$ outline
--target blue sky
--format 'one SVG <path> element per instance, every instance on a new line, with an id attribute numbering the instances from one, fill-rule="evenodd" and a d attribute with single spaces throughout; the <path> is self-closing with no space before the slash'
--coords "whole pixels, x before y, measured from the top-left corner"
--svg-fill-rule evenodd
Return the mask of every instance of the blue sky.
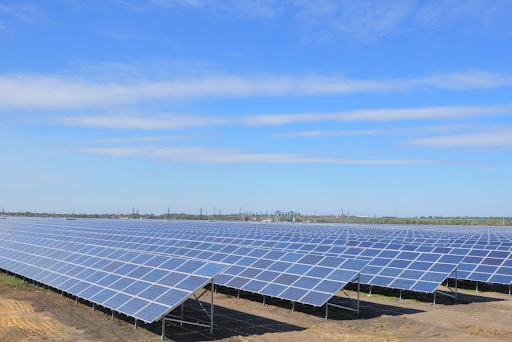
<path id="1" fill-rule="evenodd" d="M 293 210 L 308 214 L 339 214 L 342 209 L 356 215 L 494 215 L 511 215 L 512 169 L 512 4 L 509 0 L 466 1 L 444 0 L 423 1 L 243 0 L 94 0 L 0 1 L 0 205 L 8 211 L 42 211 L 99 213 L 130 212 L 133 206 L 143 213 L 188 212 L 223 210 L 221 212 Z"/>

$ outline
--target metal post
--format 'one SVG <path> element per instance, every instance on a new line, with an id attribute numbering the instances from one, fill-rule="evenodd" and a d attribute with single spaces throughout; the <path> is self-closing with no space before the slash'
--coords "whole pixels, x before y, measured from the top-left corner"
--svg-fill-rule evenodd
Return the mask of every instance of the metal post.
<path id="1" fill-rule="evenodd" d="M 476 292 L 478 292 L 478 280 L 476 283 Z"/>
<path id="2" fill-rule="evenodd" d="M 360 272 L 358 275 L 357 296 L 357 310 L 356 315 L 359 316 L 360 310 Z"/>
<path id="3" fill-rule="evenodd" d="M 137 329 L 138 327 L 138 319 L 135 319 L 135 321 L 134 328 Z"/>
<path id="4" fill-rule="evenodd" d="M 211 292 L 211 311 L 210 315 L 211 323 L 210 332 L 211 336 L 213 336 L 214 322 L 214 294 L 212 290 Z M 214 284 L 214 280 L 212 278 L 212 285 Z"/>
<path id="5" fill-rule="evenodd" d="M 237 299 L 240 299 L 240 291 L 238 288 L 237 293 Z"/>
<path id="6" fill-rule="evenodd" d="M 162 319 L 162 329 L 161 340 L 165 340 L 165 316 L 163 316 Z"/>
<path id="7" fill-rule="evenodd" d="M 402 289 L 400 289 L 400 295 L 399 300 L 402 300 Z"/>
<path id="8" fill-rule="evenodd" d="M 511 294 L 511 284 L 509 284 L 509 297 Z"/>
<path id="9" fill-rule="evenodd" d="M 295 302 L 292 301 L 292 312 L 294 312 L 295 308 Z"/>
<path id="10" fill-rule="evenodd" d="M 63 291 L 61 289 L 61 297 L 63 297 Z"/>
<path id="11" fill-rule="evenodd" d="M 95 311 L 96 307 L 96 303 L 92 303 L 92 311 Z"/>
<path id="12" fill-rule="evenodd" d="M 115 317 L 115 312 L 116 311 L 112 310 L 112 319 L 116 318 Z"/>
<path id="13" fill-rule="evenodd" d="M 369 296 L 373 295 L 372 294 L 372 286 L 370 286 L 369 292 Z"/>
<path id="14" fill-rule="evenodd" d="M 185 303 L 183 302 L 181 305 L 181 312 L 180 317 L 181 321 L 180 324 L 181 328 L 183 326 L 183 322 L 182 322 L 184 319 L 185 314 L 184 313 L 184 307 Z"/>
<path id="15" fill-rule="evenodd" d="M 263 295 L 263 305 L 267 304 L 266 303 L 266 297 L 267 296 Z"/>
<path id="16" fill-rule="evenodd" d="M 325 320 L 329 319 L 328 318 L 328 303 L 326 303 L 325 306 Z"/>
<path id="17" fill-rule="evenodd" d="M 78 305 L 78 296 L 76 296 L 76 302 Z"/>
<path id="18" fill-rule="evenodd" d="M 434 291 L 434 298 L 433 305 L 436 305 L 436 291 Z"/>
<path id="19" fill-rule="evenodd" d="M 458 292 L 458 278 L 457 269 L 455 269 L 455 301 L 457 300 Z"/>

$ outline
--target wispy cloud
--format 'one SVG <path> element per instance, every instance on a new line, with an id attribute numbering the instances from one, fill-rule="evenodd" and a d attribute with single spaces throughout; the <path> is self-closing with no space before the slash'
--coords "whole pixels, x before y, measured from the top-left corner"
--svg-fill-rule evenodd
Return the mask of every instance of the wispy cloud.
<path id="1" fill-rule="evenodd" d="M 316 32 L 315 36 L 327 37 L 329 40 L 339 38 L 353 42 L 366 43 L 374 41 L 394 31 L 398 26 L 402 25 L 413 12 L 416 6 L 413 2 L 406 0 L 381 0 L 339 1 L 325 0 L 312 2 L 305 0 L 296 0 L 294 4 L 298 5 L 297 12 L 297 17 L 300 21 L 300 24 L 308 31 L 312 31 Z"/>
<path id="2" fill-rule="evenodd" d="M 227 119 L 223 118 L 207 117 L 192 115 L 166 114 L 162 114 L 154 117 L 117 115 L 118 116 L 97 116 L 69 117 L 63 118 L 61 123 L 72 126 L 93 127 L 124 129 L 144 129 L 148 130 L 161 129 L 177 129 L 189 127 L 194 127 L 218 125 L 230 123 Z"/>
<path id="3" fill-rule="evenodd" d="M 245 77 L 227 75 L 190 79 L 155 81 L 151 80 L 139 80 L 119 82 L 105 82 L 60 76 L 44 75 L 10 75 L 0 76 L 0 108 L 81 108 L 133 103 L 145 100 L 187 98 L 219 98 L 275 96 L 326 96 L 359 93 L 392 92 L 428 88 L 455 90 L 493 88 L 512 85 L 512 76 L 479 71 L 471 71 L 461 73 L 404 79 L 361 80 L 338 77 L 314 76 L 294 77 L 288 76 Z"/>
<path id="4" fill-rule="evenodd" d="M 369 165 L 422 165 L 436 163 L 432 160 L 410 159 L 360 159 L 334 158 L 319 157 L 302 154 L 260 153 L 249 153 L 230 148 L 221 148 L 198 146 L 155 146 L 133 147 L 120 146 L 122 147 L 110 147 L 90 148 L 78 149 L 79 152 L 104 155 L 118 157 L 141 157 L 163 159 L 171 162 L 184 163 L 219 164 L 244 163 L 273 164 L 346 164 Z"/>
<path id="5" fill-rule="evenodd" d="M 116 143 L 137 142 L 156 142 L 169 141 L 185 139 L 191 137 L 179 136 L 152 136 L 150 137 L 115 137 L 100 139 L 94 139 L 94 142 L 101 143 Z"/>
<path id="6" fill-rule="evenodd" d="M 188 8 L 205 11 L 214 14 L 222 16 L 241 17 L 270 18 L 274 17 L 278 13 L 283 11 L 283 4 L 289 1 L 279 1 L 281 2 L 266 0 L 253 1 L 251 0 L 151 0 L 150 4 L 160 7 L 173 8 L 179 7 L 184 8 Z"/>
<path id="7" fill-rule="evenodd" d="M 436 0 L 426 2 L 415 14 L 415 21 L 422 26 L 432 29 L 451 27 L 455 25 L 460 25 L 460 23 L 465 23 L 464 27 L 476 30 L 493 30 L 502 29 L 511 27 L 510 18 L 510 14 L 512 10 L 512 2 L 504 0 L 470 1 Z"/>
<path id="8" fill-rule="evenodd" d="M 314 40 L 332 41 L 343 40 L 359 44 L 371 43 L 396 32 L 433 32 L 457 26 L 460 30 L 480 33 L 489 31 L 507 34 L 511 26 L 509 18 L 512 8 L 510 1 L 504 0 L 470 1 L 436 0 L 425 2 L 417 0 L 319 0 L 315 1 L 305 0 L 260 0 L 256 1 L 244 0 L 151 0 L 150 5 L 162 8 L 181 8 L 202 11 L 222 17 L 274 18 L 285 16 L 294 19 L 294 25 Z"/>
<path id="9" fill-rule="evenodd" d="M 319 130 L 315 131 L 310 131 L 296 132 L 277 134 L 270 135 L 269 137 L 274 138 L 294 138 L 298 137 L 315 138 L 335 136 L 340 136 L 363 135 L 370 135 L 379 134 L 383 132 L 382 130 L 354 130 L 348 131 L 350 130 L 342 131 L 322 131 Z"/>
<path id="10" fill-rule="evenodd" d="M 19 20 L 25 23 L 31 24 L 35 24 L 39 22 L 41 18 L 41 12 L 39 8 L 32 4 L 28 3 L 22 3 L 20 4 L 8 5 L 4 4 L 0 4 L 0 14 L 2 14 L 14 17 Z"/>
<path id="11" fill-rule="evenodd" d="M 481 148 L 504 147 L 512 147 L 512 128 L 506 128 L 504 129 L 499 129 L 491 131 L 465 134 L 431 137 L 411 140 L 407 142 L 410 144 L 428 147 L 437 147 L 441 148 L 446 147 L 458 147 Z"/>
<path id="12" fill-rule="evenodd" d="M 442 133 L 458 131 L 466 129 L 473 127 L 465 124 L 449 124 L 447 125 L 423 126 L 396 128 L 392 129 L 377 129 L 355 130 L 326 130 L 306 131 L 282 133 L 269 135 L 268 137 L 273 138 L 320 138 L 336 136 L 368 135 L 387 134 L 433 133 Z"/>
<path id="13" fill-rule="evenodd" d="M 234 117 L 219 117 L 192 115 L 164 114 L 149 117 L 140 115 L 92 116 L 66 117 L 61 119 L 60 123 L 73 126 L 110 128 L 119 129 L 139 129 L 154 130 L 223 125 L 262 126 L 277 126 L 289 124 L 335 121 L 344 122 L 375 122 L 442 119 L 461 119 L 485 116 L 512 115 L 512 105 L 497 105 L 495 106 L 452 106 L 409 108 L 392 108 L 359 110 L 331 113 L 304 113 L 268 114 Z M 330 134 L 316 131 L 311 133 L 293 133 L 297 136 L 304 135 L 315 136 Z M 358 134 L 371 134 L 372 130 L 358 131 Z M 339 134 L 349 134 L 347 131 Z"/>
<path id="14" fill-rule="evenodd" d="M 344 112 L 332 113 L 277 114 L 273 115 L 257 115 L 244 118 L 242 121 L 250 125 L 280 125 L 294 123 L 303 123 L 329 121 L 342 121 L 346 122 L 355 121 L 372 121 L 376 122 L 406 120 L 417 120 L 444 119 L 448 118 L 453 119 L 457 119 L 489 115 L 497 115 L 512 114 L 512 105 L 506 105 L 504 106 L 453 106 L 431 107 L 409 108 L 391 108 L 379 109 L 357 110 Z"/>

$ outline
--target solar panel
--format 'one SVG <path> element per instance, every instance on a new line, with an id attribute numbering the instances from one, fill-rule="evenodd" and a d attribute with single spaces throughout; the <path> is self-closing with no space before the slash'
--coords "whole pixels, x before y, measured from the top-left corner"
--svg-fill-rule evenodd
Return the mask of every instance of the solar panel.
<path id="1" fill-rule="evenodd" d="M 98 249 L 84 249 L 85 254 L 66 251 L 70 245 L 60 244 L 59 249 L 54 249 L 51 258 L 38 258 L 48 250 L 45 246 L 55 243 L 49 239 L 36 238 L 30 239 L 30 243 L 18 242 L 27 238 L 10 235 L 0 242 L 0 267 L 43 283 L 90 301 L 149 323 L 153 322 L 174 309 L 190 296 L 208 283 L 227 266 L 226 265 L 196 260 L 189 260 L 173 256 L 158 256 L 158 262 L 148 266 L 148 261 L 157 258 L 153 255 L 138 252 L 132 254 L 134 258 L 130 261 L 120 261 L 115 259 L 127 253 L 110 247 Z M 155 279 L 163 278 L 179 274 L 179 280 L 171 284 L 167 282 L 154 283 Z M 77 263 L 91 259 L 93 255 L 103 255 L 104 257 L 85 267 Z M 166 263 L 165 269 L 153 265 Z M 176 270 L 168 269 L 171 264 L 176 266 Z M 117 270 L 122 270 L 119 275 L 113 274 Z M 37 266 L 31 265 L 30 262 L 37 263 Z M 146 262 L 143 265 L 136 262 Z M 31 252 L 21 252 L 23 250 Z"/>
<path id="2" fill-rule="evenodd" d="M 361 283 L 430 293 L 457 268 L 457 278 L 508 284 L 512 281 L 512 267 L 508 258 L 512 249 L 511 234 L 508 230 L 497 227 L 400 226 L 287 224 L 262 223 L 178 221 L 174 222 L 149 221 L 84 220 L 64 221 L 35 219 L 23 221 L 23 226 L 33 237 L 42 237 L 41 232 L 47 229 L 57 236 L 55 240 L 67 241 L 83 248 L 93 248 L 91 253 L 82 250 L 83 254 L 105 258 L 103 247 L 115 247 L 120 257 L 115 260 L 134 258 L 131 251 L 138 251 L 146 254 L 177 255 L 198 260 L 227 263 L 232 266 L 217 279 L 225 285 L 253 292 L 277 293 L 281 286 L 287 287 L 277 295 L 279 299 L 306 298 L 304 291 L 314 290 L 323 281 L 330 281 L 329 277 L 340 277 L 337 281 L 342 282 L 353 273 L 343 274 L 349 269 L 336 270 L 327 275 L 327 268 L 334 268 L 338 257 L 367 263 L 361 275 Z M 162 274 L 147 272 L 138 280 L 155 283 L 177 284 L 184 280 L 173 274 L 156 280 Z M 159 269 L 166 270 L 166 262 L 160 263 L 161 259 L 148 259 L 141 266 L 159 265 Z M 124 269 L 119 268 L 109 272 L 123 276 Z M 314 287 L 298 287 L 295 285 L 309 282 Z M 75 234 L 73 239 L 65 240 L 70 230 Z M 90 259 L 79 264 L 90 268 Z M 291 275 L 300 277 L 292 283 Z M 144 272 L 144 267 L 134 273 Z M 87 246 L 79 244 L 87 240 Z M 59 241 L 52 248 L 59 247 Z M 73 273 L 80 270 L 66 270 Z M 319 265 L 315 260 L 323 260 Z M 114 264 L 104 267 L 114 268 Z"/>

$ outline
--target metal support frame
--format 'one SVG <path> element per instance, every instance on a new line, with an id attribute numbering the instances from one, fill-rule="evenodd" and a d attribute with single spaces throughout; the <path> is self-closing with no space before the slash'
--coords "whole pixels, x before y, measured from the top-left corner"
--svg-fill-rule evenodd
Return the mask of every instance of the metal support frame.
<path id="1" fill-rule="evenodd" d="M 296 302 L 292 301 L 292 307 L 291 311 L 294 312 L 295 310 L 295 303 Z"/>
<path id="2" fill-rule="evenodd" d="M 355 300 L 350 297 L 343 288 L 341 290 L 346 296 L 356 307 L 357 308 L 353 308 L 340 305 L 327 302 L 325 305 L 325 319 L 328 319 L 328 310 L 329 306 L 347 310 L 357 313 L 356 314 L 358 317 L 360 313 L 360 273 L 358 273 L 357 278 L 357 299 Z"/>
<path id="3" fill-rule="evenodd" d="M 162 317 L 162 332 L 161 339 L 165 341 L 165 322 L 178 322 L 182 326 L 186 324 L 210 328 L 210 335 L 214 336 L 213 335 L 214 329 L 214 295 L 216 287 L 213 278 L 212 280 L 210 289 L 211 297 L 210 308 L 210 312 L 208 312 L 200 300 L 200 298 L 209 290 L 206 290 L 197 297 L 194 293 L 195 300 L 206 314 L 209 320 L 209 324 L 197 322 L 186 321 L 184 311 L 184 302 L 181 304 L 180 315 L 174 315 L 169 313 Z"/>
<path id="4" fill-rule="evenodd" d="M 438 293 L 441 295 L 446 296 L 452 298 L 456 301 L 457 301 L 458 295 L 458 282 L 457 269 L 454 270 L 455 276 L 455 286 L 453 289 L 449 286 L 448 279 L 446 281 L 446 285 L 445 285 L 451 293 L 452 294 L 444 292 L 443 292 L 436 289 L 434 292 L 434 306 L 436 303 L 436 293 Z"/>

